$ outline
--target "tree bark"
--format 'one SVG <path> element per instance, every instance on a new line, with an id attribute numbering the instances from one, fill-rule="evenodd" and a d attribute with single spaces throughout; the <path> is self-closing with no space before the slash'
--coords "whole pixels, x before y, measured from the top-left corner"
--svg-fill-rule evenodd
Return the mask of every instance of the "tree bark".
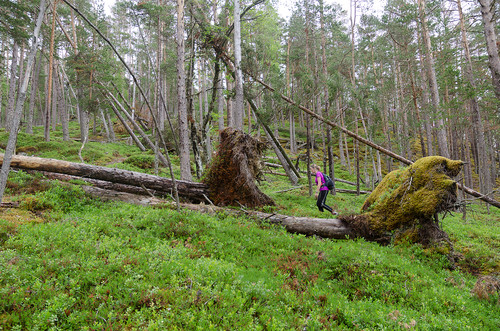
<path id="1" fill-rule="evenodd" d="M 18 45 L 15 40 L 12 51 L 12 57 L 10 75 L 9 91 L 8 93 L 7 106 L 5 116 L 5 127 L 7 128 L 11 127 L 11 118 L 14 111 L 16 98 L 16 89 L 18 61 Z"/>
<path id="2" fill-rule="evenodd" d="M 470 99 L 470 115 L 476 146 L 478 153 L 478 160 L 479 162 L 478 173 L 480 181 L 480 190 L 485 193 L 489 193 L 491 180 L 490 180 L 484 132 L 484 129 L 478 102 L 474 94 Z M 462 40 L 462 44 L 464 48 L 464 55 L 466 59 L 465 68 L 466 78 L 472 89 L 476 90 L 476 83 L 473 74 L 472 61 L 469 48 L 465 26 L 465 22 L 462 10 L 461 1 L 457 0 L 457 6 L 459 14 Z"/>
<path id="3" fill-rule="evenodd" d="M 181 180 L 191 180 L 192 176 L 191 173 L 190 160 L 189 135 L 186 98 L 186 78 L 184 64 L 185 57 L 184 42 L 184 0 L 177 0 L 177 79 L 178 114 L 179 132 L 179 152 L 181 176 Z"/>
<path id="4" fill-rule="evenodd" d="M 434 60 L 432 53 L 432 48 L 427 23 L 427 18 L 425 12 L 425 0 L 418 0 L 419 11 L 423 40 L 425 46 L 426 56 L 426 70 L 428 75 L 432 102 L 434 108 L 437 113 L 437 127 L 436 129 L 438 146 L 440 155 L 449 158 L 449 150 L 447 137 L 443 119 L 439 113 L 442 111 L 440 104 L 440 100 L 436 76 Z"/>
<path id="5" fill-rule="evenodd" d="M 489 61 L 489 65 L 491 73 L 494 90 L 497 98 L 500 100 L 500 61 L 499 50 L 497 44 L 497 36 L 495 30 L 495 22 L 493 18 L 494 10 L 494 1 L 490 0 L 478 0 L 479 4 L 480 4 L 484 27 L 484 31 Z"/>
<path id="6" fill-rule="evenodd" d="M 44 135 L 45 141 L 50 141 L 50 115 L 52 103 L 52 92 L 53 76 L 53 72 L 54 64 L 53 66 L 54 53 L 55 31 L 56 15 L 57 17 L 56 9 L 58 0 L 52 0 L 52 18 L 51 33 L 49 50 L 48 77 L 47 99 L 46 103 L 45 124 Z"/>
<path id="7" fill-rule="evenodd" d="M 27 118 L 26 133 L 33 134 L 34 109 L 37 96 L 38 89 L 38 85 L 42 60 L 43 55 L 41 50 L 40 55 L 36 63 L 36 68 L 33 72 L 32 80 L 31 83 L 31 87 L 30 100 L 28 109 Z"/>
<path id="8" fill-rule="evenodd" d="M 33 64 L 40 41 L 39 36 L 43 19 L 45 12 L 45 0 L 41 0 L 39 14 L 36 23 L 33 36 L 33 42 L 27 60 L 26 69 L 26 73 L 24 74 L 22 83 L 18 92 L 18 96 L 14 113 L 13 113 L 10 130 L 8 141 L 5 150 L 5 155 L 2 155 L 2 166 L 0 172 L 0 203 L 2 200 L 5 189 L 10 168 L 11 159 L 15 148 L 23 108 L 29 81 L 33 67 Z"/>
<path id="9" fill-rule="evenodd" d="M 241 36 L 240 5 L 239 0 L 234 0 L 234 37 L 235 73 L 235 101 L 233 111 L 233 120 L 234 128 L 241 131 L 243 130 L 243 118 L 244 106 L 243 83 L 243 77 L 241 69 Z"/>
<path id="10" fill-rule="evenodd" d="M 171 179 L 153 175 L 119 169 L 64 161 L 52 159 L 14 155 L 11 160 L 10 166 L 14 168 L 51 172 L 94 179 L 114 183 L 129 185 L 137 187 L 144 187 L 148 189 L 166 194 L 173 194 L 173 184 Z M 186 181 L 180 181 L 176 180 L 179 195 L 194 201 L 206 201 L 204 197 L 208 195 L 208 189 L 205 184 Z M 4 155 L 0 153 L 0 162 L 3 163 Z"/>

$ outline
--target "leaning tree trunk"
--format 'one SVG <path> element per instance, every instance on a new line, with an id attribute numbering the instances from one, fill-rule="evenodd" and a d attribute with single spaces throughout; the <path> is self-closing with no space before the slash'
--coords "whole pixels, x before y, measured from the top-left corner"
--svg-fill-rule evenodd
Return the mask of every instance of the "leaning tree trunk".
<path id="1" fill-rule="evenodd" d="M 33 37 L 33 41 L 27 61 L 26 68 L 26 72 L 24 73 L 23 80 L 18 92 L 18 98 L 17 98 L 15 110 L 12 115 L 10 131 L 8 141 L 5 150 L 5 154 L 2 159 L 2 166 L 0 172 L 0 203 L 2 199 L 5 189 L 10 168 L 11 159 L 16 145 L 18 131 L 22 114 L 25 99 L 29 81 L 33 67 L 35 56 L 40 42 L 39 37 L 41 26 L 45 12 L 45 0 L 41 0 L 40 7 L 40 11 L 37 19 Z"/>

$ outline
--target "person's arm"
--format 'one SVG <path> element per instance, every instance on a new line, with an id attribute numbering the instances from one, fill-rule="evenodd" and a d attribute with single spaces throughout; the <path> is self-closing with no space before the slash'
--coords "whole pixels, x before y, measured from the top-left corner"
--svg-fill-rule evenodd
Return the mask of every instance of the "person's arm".
<path id="1" fill-rule="evenodd" d="M 321 176 L 317 175 L 316 176 L 317 186 L 317 190 L 315 196 L 316 200 L 317 199 L 320 191 L 320 189 L 322 185 L 322 183 Z"/>

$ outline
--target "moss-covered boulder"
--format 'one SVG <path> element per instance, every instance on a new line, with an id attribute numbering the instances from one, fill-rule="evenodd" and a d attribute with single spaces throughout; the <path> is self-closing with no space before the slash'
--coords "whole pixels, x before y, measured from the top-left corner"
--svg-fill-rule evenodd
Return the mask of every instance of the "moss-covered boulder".
<path id="1" fill-rule="evenodd" d="M 459 160 L 452 160 L 439 156 L 431 156 L 422 158 L 406 168 L 396 170 L 388 174 L 366 200 L 362 207 L 362 214 L 351 223 L 364 231 L 363 235 L 372 239 L 383 238 L 393 240 L 404 240 L 428 244 L 448 236 L 441 231 L 436 223 L 436 215 L 441 212 L 453 209 L 457 200 L 457 184 L 453 179 L 461 170 L 463 162 Z"/>

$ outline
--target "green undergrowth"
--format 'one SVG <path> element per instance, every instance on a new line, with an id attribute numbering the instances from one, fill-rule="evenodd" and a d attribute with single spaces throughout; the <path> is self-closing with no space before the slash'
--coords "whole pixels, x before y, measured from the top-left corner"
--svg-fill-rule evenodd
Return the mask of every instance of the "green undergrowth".
<path id="1" fill-rule="evenodd" d="M 500 322 L 500 308 L 495 297 L 482 301 L 471 293 L 477 277 L 459 268 L 452 272 L 447 258 L 428 251 L 417 245 L 382 246 L 362 240 L 326 240 L 287 233 L 280 227 L 222 213 L 210 215 L 164 208 L 141 207 L 123 203 L 105 203 L 89 198 L 77 187 L 55 186 L 23 197 L 19 211 L 40 216 L 31 221 L 26 214 L 17 219 L 1 214 L 0 229 L 4 239 L 0 243 L 0 327 L 7 330 L 84 329 L 147 329 L 151 330 L 260 329 L 286 330 L 295 329 L 440 329 L 496 329 Z M 487 237 L 498 243 L 498 239 L 488 227 L 491 217 L 477 210 L 473 219 L 464 224 L 456 215 L 453 222 L 443 221 L 446 227 L 458 228 L 451 238 L 458 243 L 470 243 L 469 251 L 482 241 L 469 238 Z M 470 223 L 474 224 L 474 232 L 466 226 Z"/>
<path id="2" fill-rule="evenodd" d="M 406 244 L 383 246 L 362 240 L 329 240 L 288 233 L 280 227 L 227 213 L 204 214 L 185 210 L 178 212 L 170 207 L 141 207 L 123 203 L 104 203 L 86 195 L 77 185 L 48 183 L 40 176 L 17 171 L 10 174 L 5 199 L 19 203 L 19 208 L 0 209 L 0 330 L 211 330 L 309 330 L 332 329 L 392 330 L 405 329 L 428 330 L 495 330 L 500 326 L 500 307 L 498 293 L 479 298 L 473 289 L 479 276 L 500 274 L 500 251 L 499 211 L 493 207 L 489 213 L 482 205 L 469 205 L 465 220 L 460 213 L 448 214 L 440 222 L 455 247 L 458 259 L 455 264 L 445 256 L 417 245 Z M 285 176 L 266 175 L 259 188 L 276 201 L 276 206 L 261 208 L 266 212 L 309 217 L 332 217 L 317 210 L 315 198 L 309 195 L 307 178 L 302 177 L 293 191 Z M 96 164 L 152 173 L 152 154 L 139 152 L 135 147 L 122 144 L 89 143 L 84 150 L 93 151 Z M 19 147 L 35 146 L 30 155 L 77 161 L 79 142 L 65 143 L 56 138 L 45 144 L 27 135 L 20 135 Z M 358 214 L 366 195 L 340 194 L 328 196 L 327 203 L 342 214 Z M 335 173 L 341 178 L 354 181 L 353 176 L 340 167 Z M 178 157 L 172 156 L 174 172 L 178 174 Z M 339 188 L 354 189 L 347 184 L 337 183 Z"/>

